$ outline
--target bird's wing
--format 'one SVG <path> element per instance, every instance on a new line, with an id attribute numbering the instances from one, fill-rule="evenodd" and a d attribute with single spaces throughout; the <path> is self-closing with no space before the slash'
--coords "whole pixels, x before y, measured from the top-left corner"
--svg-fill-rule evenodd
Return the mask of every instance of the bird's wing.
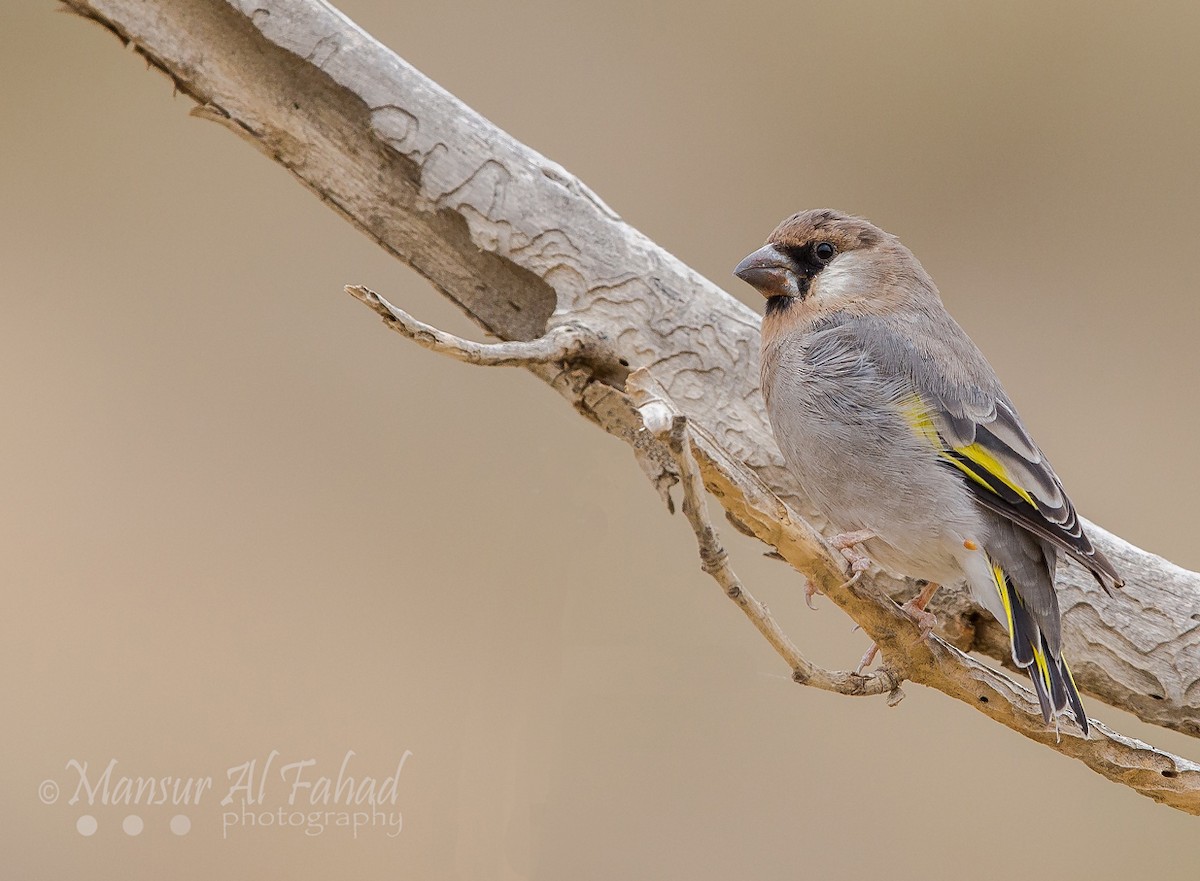
<path id="1" fill-rule="evenodd" d="M 906 378 L 911 395 L 897 402 L 915 432 L 928 440 L 948 467 L 953 468 L 980 504 L 1057 546 L 1092 572 L 1104 589 L 1124 585 L 1119 573 L 1089 539 L 1057 475 L 1028 433 L 982 354 L 950 316 L 923 314 L 918 321 L 900 322 L 868 317 L 851 319 L 842 327 L 855 333 L 864 354 L 883 374 Z"/>

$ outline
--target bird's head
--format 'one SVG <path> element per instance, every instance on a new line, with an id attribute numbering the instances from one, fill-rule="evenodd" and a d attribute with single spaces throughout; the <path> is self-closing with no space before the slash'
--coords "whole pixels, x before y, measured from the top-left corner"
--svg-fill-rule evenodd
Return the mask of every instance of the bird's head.
<path id="1" fill-rule="evenodd" d="M 874 311 L 898 291 L 932 288 L 932 284 L 911 253 L 896 238 L 863 219 L 826 209 L 817 209 L 798 213 L 784 220 L 771 234 L 766 245 L 746 257 L 736 268 L 734 274 L 760 291 L 767 299 L 767 315 L 781 312 L 797 303 L 804 303 L 806 314 L 846 308 L 856 311 Z"/>

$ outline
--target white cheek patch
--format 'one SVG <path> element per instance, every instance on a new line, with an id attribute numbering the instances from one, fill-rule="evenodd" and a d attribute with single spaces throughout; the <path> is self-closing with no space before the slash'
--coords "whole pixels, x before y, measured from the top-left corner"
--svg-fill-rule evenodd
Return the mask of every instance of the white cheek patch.
<path id="1" fill-rule="evenodd" d="M 842 300 L 864 292 L 864 284 L 870 276 L 865 255 L 859 252 L 851 251 L 837 256 L 817 274 L 812 283 L 810 291 L 810 298 L 827 302 Z"/>

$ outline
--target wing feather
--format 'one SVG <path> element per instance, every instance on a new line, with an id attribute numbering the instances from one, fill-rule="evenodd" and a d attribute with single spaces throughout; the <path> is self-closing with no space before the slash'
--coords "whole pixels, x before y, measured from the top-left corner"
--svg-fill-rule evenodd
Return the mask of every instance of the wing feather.
<path id="1" fill-rule="evenodd" d="M 935 446 L 948 467 L 955 469 L 978 503 L 1050 542 L 1087 568 L 1106 590 L 1124 585 L 1119 573 L 1089 539 L 1056 473 L 1026 430 L 989 364 L 960 327 L 944 312 L 939 315 L 925 314 L 923 322 L 886 322 L 876 316 L 844 317 L 840 330 L 852 335 L 860 348 L 884 376 L 902 377 L 913 394 L 899 403 L 917 433 Z"/>
<path id="2" fill-rule="evenodd" d="M 938 430 L 943 459 L 965 477 L 965 483 L 979 503 L 1050 541 L 1087 568 L 1106 589 L 1123 585 L 1121 578 L 1107 558 L 1093 545 L 1059 479 L 1035 445 L 1012 445 L 991 429 L 995 421 L 976 426 L 974 442 L 964 447 L 955 446 Z M 1007 399 L 1000 399 L 996 408 L 998 416 L 1019 426 L 1019 418 Z M 939 412 L 935 409 L 932 416 L 935 426 L 939 424 Z"/>

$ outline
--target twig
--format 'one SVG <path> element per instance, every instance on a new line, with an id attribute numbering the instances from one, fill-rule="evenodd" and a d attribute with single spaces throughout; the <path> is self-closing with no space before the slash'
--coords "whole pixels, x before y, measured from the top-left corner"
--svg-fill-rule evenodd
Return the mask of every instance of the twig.
<path id="1" fill-rule="evenodd" d="M 528 367 L 532 365 L 574 361 L 592 360 L 598 356 L 596 338 L 577 325 L 560 325 L 552 328 L 544 335 L 531 341 L 509 341 L 487 344 L 470 341 L 445 332 L 418 320 L 368 288 L 358 285 L 347 285 L 344 290 L 380 315 L 388 327 L 421 346 L 465 363 L 481 366 Z"/>
<path id="2" fill-rule="evenodd" d="M 679 468 L 683 497 L 682 509 L 696 536 L 702 569 L 718 583 L 728 597 L 734 601 L 772 647 L 790 665 L 794 682 L 845 695 L 862 696 L 888 694 L 888 704 L 893 706 L 903 699 L 902 678 L 887 668 L 866 674 L 827 670 L 814 664 L 805 658 L 762 603 L 749 593 L 729 564 L 728 555 L 720 543 L 719 536 L 708 515 L 704 485 L 691 448 L 686 416 L 674 415 L 658 435 L 668 446 Z M 655 402 L 648 402 L 652 423 L 662 426 L 652 409 Z"/>

